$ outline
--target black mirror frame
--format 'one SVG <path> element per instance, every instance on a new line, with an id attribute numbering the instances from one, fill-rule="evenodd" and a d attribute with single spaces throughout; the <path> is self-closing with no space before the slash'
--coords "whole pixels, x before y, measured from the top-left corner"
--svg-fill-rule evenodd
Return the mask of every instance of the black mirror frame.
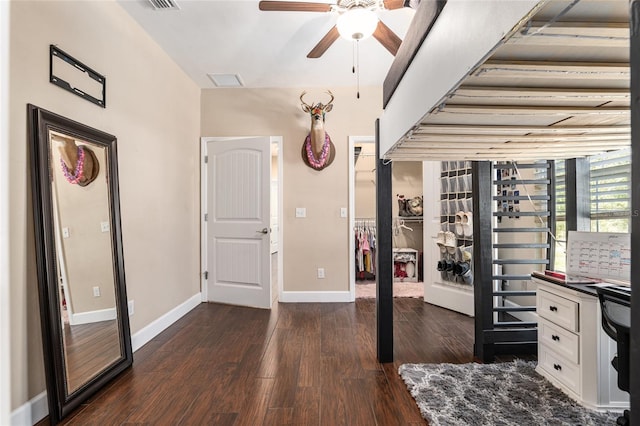
<path id="1" fill-rule="evenodd" d="M 43 350 L 50 420 L 51 424 L 56 424 L 107 383 L 132 365 L 133 359 L 125 282 L 119 197 L 116 146 L 116 137 L 61 116 L 29 104 L 27 108 L 28 116 L 28 134 L 30 153 L 31 180 L 37 265 L 37 270 Z M 50 177 L 49 146 L 48 140 L 50 129 L 104 147 L 108 152 L 108 161 L 110 208 L 112 223 L 112 251 L 114 263 L 115 295 L 122 357 L 71 394 L 66 394 L 66 382 L 59 299 L 53 219 Z"/>

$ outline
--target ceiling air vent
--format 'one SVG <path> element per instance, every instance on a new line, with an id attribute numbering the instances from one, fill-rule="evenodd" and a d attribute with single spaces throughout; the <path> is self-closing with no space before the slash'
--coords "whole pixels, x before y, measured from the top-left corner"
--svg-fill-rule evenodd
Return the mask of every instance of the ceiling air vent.
<path id="1" fill-rule="evenodd" d="M 241 77 L 237 74 L 227 74 L 211 73 L 207 74 L 216 87 L 230 88 L 231 87 L 243 87 L 244 83 Z"/>
<path id="2" fill-rule="evenodd" d="M 175 0 L 149 0 L 149 1 L 156 11 L 157 10 L 178 10 L 180 9 L 178 5 Z"/>

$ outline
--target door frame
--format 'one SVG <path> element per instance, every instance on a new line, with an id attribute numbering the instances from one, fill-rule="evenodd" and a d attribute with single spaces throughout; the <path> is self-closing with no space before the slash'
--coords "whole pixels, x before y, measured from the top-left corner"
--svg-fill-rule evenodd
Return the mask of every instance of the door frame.
<path id="1" fill-rule="evenodd" d="M 349 233 L 349 294 L 349 302 L 355 301 L 355 283 L 356 279 L 355 268 L 355 260 L 354 256 L 355 250 L 355 244 L 353 236 L 353 232 L 355 227 L 355 165 L 354 161 L 355 151 L 355 144 L 368 143 L 375 144 L 375 136 L 348 136 L 348 150 L 349 160 L 348 164 L 349 194 L 349 221 L 348 219 L 349 227 L 348 231 Z"/>
<path id="2" fill-rule="evenodd" d="M 232 137 L 201 137 L 200 150 L 200 174 L 201 180 L 200 185 L 201 189 L 200 200 L 200 227 L 201 231 L 200 238 L 201 253 L 200 270 L 200 277 L 201 299 L 204 303 L 208 302 L 208 292 L 207 279 L 205 273 L 208 269 L 207 246 L 207 221 L 205 221 L 205 217 L 207 205 L 207 169 L 206 165 L 207 147 L 208 142 L 213 142 L 252 138 L 262 136 L 234 136 Z M 273 153 L 273 147 L 275 144 L 277 151 L 278 179 L 278 193 L 277 197 L 278 219 L 278 259 L 277 290 L 278 300 L 280 300 L 283 292 L 283 259 L 284 255 L 283 245 L 284 225 L 282 220 L 283 210 L 283 136 L 269 136 Z M 270 177 L 269 182 L 269 188 L 271 188 L 272 181 Z M 269 256 L 272 256 L 269 249 Z M 270 282 L 271 287 L 274 284 Z"/>
<path id="3" fill-rule="evenodd" d="M 10 327 L 11 321 L 10 286 L 10 272 L 9 255 L 10 251 L 9 230 L 10 204 L 9 177 L 9 139 L 9 98 L 7 94 L 9 89 L 9 47 L 10 7 L 8 2 L 0 2 L 0 130 L 0 268 L 0 346 L 9 349 L 0 359 L 0 424 L 9 424 L 11 415 L 11 366 L 10 359 L 11 349 Z"/>

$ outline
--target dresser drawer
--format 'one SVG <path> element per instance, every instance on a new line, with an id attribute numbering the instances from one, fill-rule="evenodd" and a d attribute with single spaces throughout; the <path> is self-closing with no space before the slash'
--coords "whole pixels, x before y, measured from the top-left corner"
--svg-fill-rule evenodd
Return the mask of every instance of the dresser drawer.
<path id="1" fill-rule="evenodd" d="M 575 364 L 579 364 L 579 336 L 553 323 L 540 317 L 539 322 L 538 338 L 539 342 L 545 345 Z"/>
<path id="2" fill-rule="evenodd" d="M 578 303 L 552 293 L 542 290 L 537 291 L 537 311 L 538 315 L 570 331 L 579 332 L 579 323 L 578 318 L 579 310 Z"/>
<path id="3" fill-rule="evenodd" d="M 544 344 L 539 343 L 538 358 L 539 363 L 548 374 L 580 396 L 579 369 L 577 365 L 567 360 L 560 356 Z"/>

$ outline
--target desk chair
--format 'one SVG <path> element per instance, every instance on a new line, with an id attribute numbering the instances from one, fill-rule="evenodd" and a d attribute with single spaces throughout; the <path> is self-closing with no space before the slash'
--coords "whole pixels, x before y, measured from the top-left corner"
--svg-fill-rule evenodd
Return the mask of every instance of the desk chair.
<path id="1" fill-rule="evenodd" d="M 612 359 L 612 364 L 618 373 L 618 388 L 629 393 L 630 364 L 630 289 L 624 287 L 612 286 L 597 288 L 602 314 L 602 326 L 605 332 L 613 339 L 617 342 L 617 355 Z M 624 410 L 624 414 L 617 419 L 617 424 L 627 426 L 631 424 L 630 419 L 630 410 Z"/>

